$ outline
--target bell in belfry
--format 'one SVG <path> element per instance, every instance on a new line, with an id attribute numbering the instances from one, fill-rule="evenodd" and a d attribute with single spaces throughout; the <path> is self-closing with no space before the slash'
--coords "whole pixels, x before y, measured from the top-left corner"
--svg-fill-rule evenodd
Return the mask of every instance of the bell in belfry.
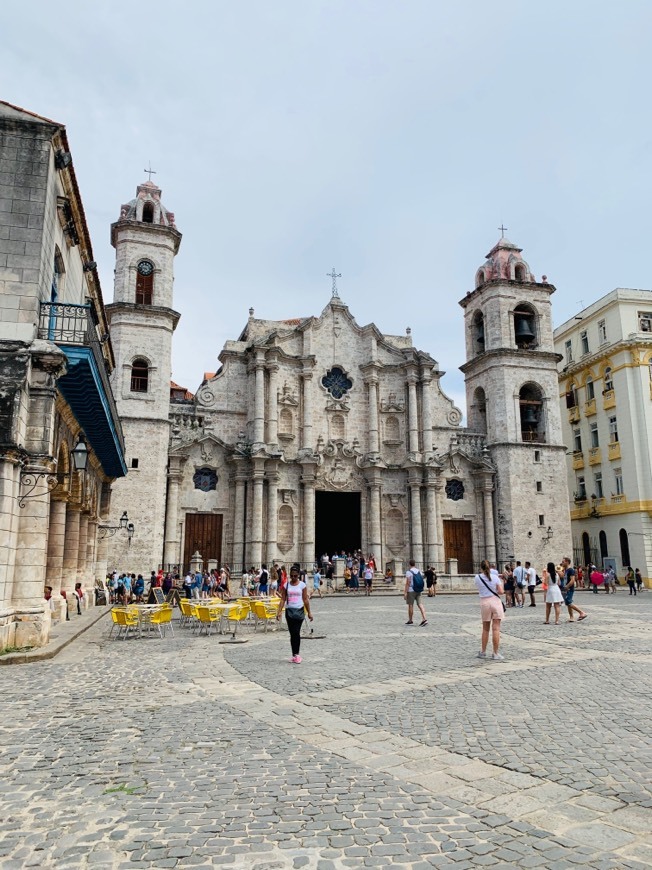
<path id="1" fill-rule="evenodd" d="M 515 318 L 515 336 L 517 345 L 529 344 L 534 341 L 535 335 L 532 329 L 531 318 L 525 315 L 517 315 Z"/>
<path id="2" fill-rule="evenodd" d="M 531 405 L 528 405 L 523 408 L 521 417 L 523 425 L 528 426 L 536 426 L 538 422 L 537 413 L 535 407 Z"/>

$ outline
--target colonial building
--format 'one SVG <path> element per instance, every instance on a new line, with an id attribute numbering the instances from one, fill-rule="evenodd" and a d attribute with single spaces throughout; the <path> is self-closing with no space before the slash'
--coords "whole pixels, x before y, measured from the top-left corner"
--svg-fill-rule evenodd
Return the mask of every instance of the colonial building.
<path id="1" fill-rule="evenodd" d="M 170 381 L 171 337 L 179 316 L 172 306 L 172 268 L 180 236 L 155 184 L 140 184 L 136 198 L 124 206 L 111 234 L 116 250 L 116 300 L 108 309 L 117 357 L 114 385 L 125 432 L 129 476 L 117 485 L 115 511 L 127 505 L 139 528 L 130 550 L 115 539 L 110 560 L 113 567 L 147 571 L 161 566 L 186 568 L 197 552 L 206 567 L 228 562 L 235 570 L 251 565 L 298 562 L 310 567 L 322 554 L 359 548 L 374 555 L 380 568 L 391 562 L 399 570 L 409 557 L 451 574 L 471 574 L 481 558 L 547 558 L 552 536 L 557 557 L 570 547 L 569 522 L 557 509 L 565 481 L 550 314 L 551 284 L 535 282 L 517 247 L 500 240 L 461 305 L 465 308 L 468 359 L 465 369 L 471 414 L 469 428 L 461 427 L 462 413 L 441 389 L 442 372 L 432 355 L 414 348 L 410 335 L 383 334 L 374 324 L 359 325 L 335 289 L 320 315 L 277 321 L 255 317 L 253 308 L 239 337 L 223 346 L 218 373 L 205 378 L 194 396 Z M 534 332 L 527 343 L 518 332 L 524 323 Z"/>
<path id="2" fill-rule="evenodd" d="M 621 577 L 628 566 L 639 567 L 648 586 L 652 582 L 652 290 L 615 289 L 554 330 L 555 345 L 560 355 L 559 380 L 564 440 L 568 448 L 567 467 L 575 558 L 578 563 L 613 564 Z"/>
<path id="3" fill-rule="evenodd" d="M 83 583 L 90 601 L 95 578 L 106 571 L 106 524 L 102 522 L 108 511 L 112 481 L 125 473 L 122 433 L 108 379 L 114 361 L 100 285 L 64 126 L 4 102 L 0 105 L 0 648 L 38 646 L 47 640 L 52 614 L 44 598 L 44 585 L 53 587 L 54 615 L 62 615 L 61 589 L 70 597 L 77 581 Z"/>

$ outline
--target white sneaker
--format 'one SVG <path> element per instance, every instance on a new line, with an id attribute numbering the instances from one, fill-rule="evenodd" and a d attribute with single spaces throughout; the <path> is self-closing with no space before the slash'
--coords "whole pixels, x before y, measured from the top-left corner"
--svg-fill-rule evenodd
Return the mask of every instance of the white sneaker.
<path id="1" fill-rule="evenodd" d="M 502 654 L 498 653 L 493 653 L 491 658 L 495 661 L 504 661 L 504 657 Z"/>
<path id="2" fill-rule="evenodd" d="M 481 651 L 477 653 L 477 658 L 481 658 L 482 659 L 486 658 L 486 652 L 483 652 Z"/>

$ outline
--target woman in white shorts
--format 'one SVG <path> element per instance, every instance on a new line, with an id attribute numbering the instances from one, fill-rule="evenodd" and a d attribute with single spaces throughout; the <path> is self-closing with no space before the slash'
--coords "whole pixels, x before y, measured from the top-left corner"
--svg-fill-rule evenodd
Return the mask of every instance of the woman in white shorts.
<path id="1" fill-rule="evenodd" d="M 504 593 L 503 587 L 498 574 L 491 572 L 488 560 L 483 560 L 480 567 L 480 571 L 475 577 L 475 582 L 480 599 L 482 630 L 481 650 L 476 656 L 483 659 L 487 657 L 486 653 L 489 636 L 491 630 L 493 653 L 491 657 L 493 661 L 501 661 L 505 659 L 499 651 L 501 622 L 504 615 L 504 609 L 502 600 L 500 596 Z"/>
<path id="2" fill-rule="evenodd" d="M 559 624 L 561 609 L 561 605 L 564 599 L 559 585 L 557 572 L 554 563 L 548 563 L 546 569 L 543 573 L 543 582 L 547 584 L 547 588 L 545 602 L 546 609 L 545 616 L 545 624 L 549 624 L 551 609 L 554 604 L 555 618 L 555 625 Z"/>

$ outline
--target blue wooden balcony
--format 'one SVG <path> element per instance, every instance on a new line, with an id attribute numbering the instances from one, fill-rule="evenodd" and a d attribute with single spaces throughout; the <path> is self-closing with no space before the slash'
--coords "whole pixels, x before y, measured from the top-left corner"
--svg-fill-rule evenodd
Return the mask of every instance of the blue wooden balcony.
<path id="1" fill-rule="evenodd" d="M 106 365 L 96 326 L 92 318 L 90 305 L 75 305 L 59 303 L 40 303 L 39 338 L 51 341 L 61 348 L 68 360 L 68 372 L 56 382 L 59 389 L 71 408 L 83 431 L 87 441 L 92 447 L 99 460 L 106 475 L 110 477 L 123 477 L 127 472 L 124 456 L 124 438 L 115 402 L 109 381 Z"/>

